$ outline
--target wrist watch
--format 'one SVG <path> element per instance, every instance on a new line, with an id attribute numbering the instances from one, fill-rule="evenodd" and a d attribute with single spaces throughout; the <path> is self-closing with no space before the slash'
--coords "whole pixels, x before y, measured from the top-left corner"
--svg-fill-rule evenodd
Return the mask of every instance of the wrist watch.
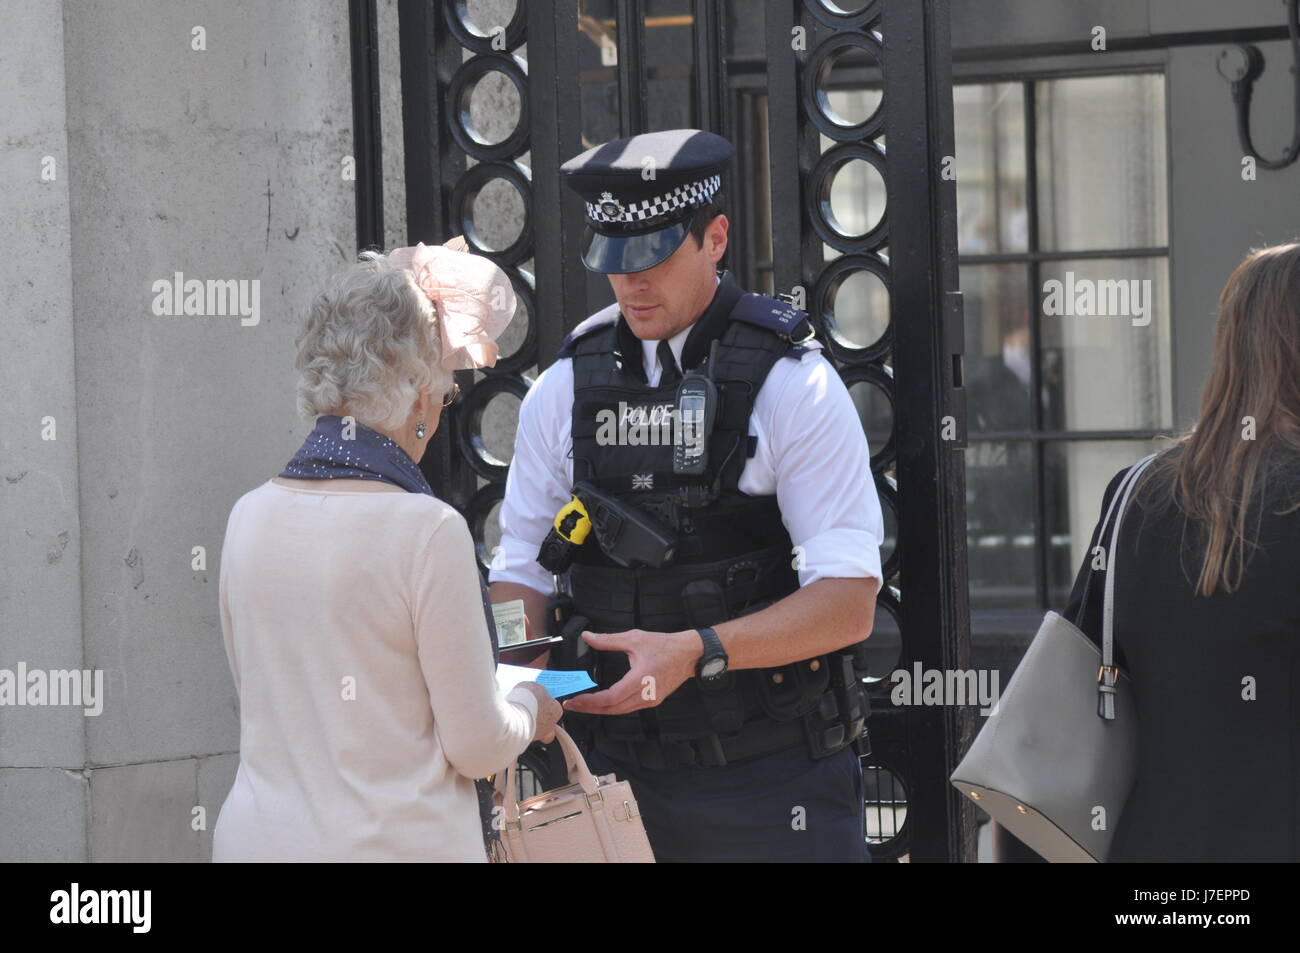
<path id="1" fill-rule="evenodd" d="M 705 627 L 697 630 L 703 642 L 703 653 L 696 667 L 697 676 L 708 681 L 713 681 L 722 677 L 727 671 L 729 661 L 720 639 L 713 628 Z"/>

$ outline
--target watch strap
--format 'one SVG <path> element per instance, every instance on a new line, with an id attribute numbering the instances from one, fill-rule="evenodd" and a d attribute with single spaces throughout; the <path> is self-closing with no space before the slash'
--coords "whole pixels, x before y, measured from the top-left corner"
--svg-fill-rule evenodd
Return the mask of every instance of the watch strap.
<path id="1" fill-rule="evenodd" d="M 696 668 L 697 676 L 702 677 L 703 668 L 708 662 L 721 657 L 725 662 L 728 658 L 717 632 L 711 627 L 703 627 L 696 630 L 700 636 L 703 643 L 703 652 Z"/>

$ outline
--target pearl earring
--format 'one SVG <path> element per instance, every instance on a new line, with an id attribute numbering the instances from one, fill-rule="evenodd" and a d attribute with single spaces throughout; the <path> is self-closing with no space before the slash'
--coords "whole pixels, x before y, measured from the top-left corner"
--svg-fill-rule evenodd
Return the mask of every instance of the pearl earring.
<path id="1" fill-rule="evenodd" d="M 422 420 L 417 423 L 415 431 L 417 439 L 423 440 L 426 435 L 426 422 Z"/>

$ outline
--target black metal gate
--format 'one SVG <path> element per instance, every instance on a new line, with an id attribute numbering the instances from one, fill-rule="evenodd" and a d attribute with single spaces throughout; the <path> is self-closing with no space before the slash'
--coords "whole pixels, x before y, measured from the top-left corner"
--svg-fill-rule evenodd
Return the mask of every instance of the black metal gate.
<path id="1" fill-rule="evenodd" d="M 509 273 L 521 303 L 514 330 L 495 369 L 460 374 L 464 398 L 448 415 L 423 464 L 438 494 L 465 513 L 487 566 L 511 451 L 492 444 L 510 404 L 525 395 L 532 373 L 547 366 L 568 328 L 613 299 L 607 284 L 588 275 L 578 259 L 582 203 L 561 189 L 558 165 L 593 143 L 653 129 L 689 126 L 716 131 L 735 142 L 739 159 L 724 183 L 734 226 L 727 264 L 750 289 L 786 295 L 814 316 L 820 338 L 858 405 L 873 448 L 872 469 L 886 518 L 886 576 L 872 640 L 876 664 L 866 810 L 874 857 L 919 860 L 974 860 L 972 812 L 946 780 L 975 723 L 969 707 L 894 707 L 888 697 L 888 674 L 898 668 L 969 668 L 963 466 L 965 425 L 961 373 L 962 312 L 957 286 L 948 24 L 948 0 L 518 0 L 502 22 L 491 22 L 492 4 L 452 0 L 401 0 L 399 7 L 409 242 L 438 242 L 459 233 Z M 489 138 L 474 127 L 473 106 L 477 83 L 492 74 L 499 88 L 511 87 L 519 118 L 507 133 Z M 355 83 L 358 101 L 376 106 L 372 0 L 353 0 L 353 48 L 373 53 Z M 475 224 L 475 210 L 490 188 L 519 208 L 517 232 L 502 240 Z M 375 241 L 379 187 L 360 185 L 357 197 L 360 242 Z M 378 175 L 376 127 L 358 109 L 358 153 Z M 846 190 L 836 180 L 852 168 L 863 188 Z"/>

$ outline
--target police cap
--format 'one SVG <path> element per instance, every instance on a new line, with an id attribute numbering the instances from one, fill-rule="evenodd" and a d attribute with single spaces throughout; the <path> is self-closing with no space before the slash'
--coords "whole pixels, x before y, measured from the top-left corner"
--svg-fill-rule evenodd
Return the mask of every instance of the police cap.
<path id="1" fill-rule="evenodd" d="M 722 175 L 735 152 L 729 142 L 718 135 L 694 129 L 677 129 L 639 135 L 598 145 L 561 165 L 562 179 L 585 200 L 587 228 L 583 244 L 583 263 L 593 273 L 626 274 L 649 269 L 670 257 L 685 240 L 694 210 L 709 203 L 721 186 Z"/>

